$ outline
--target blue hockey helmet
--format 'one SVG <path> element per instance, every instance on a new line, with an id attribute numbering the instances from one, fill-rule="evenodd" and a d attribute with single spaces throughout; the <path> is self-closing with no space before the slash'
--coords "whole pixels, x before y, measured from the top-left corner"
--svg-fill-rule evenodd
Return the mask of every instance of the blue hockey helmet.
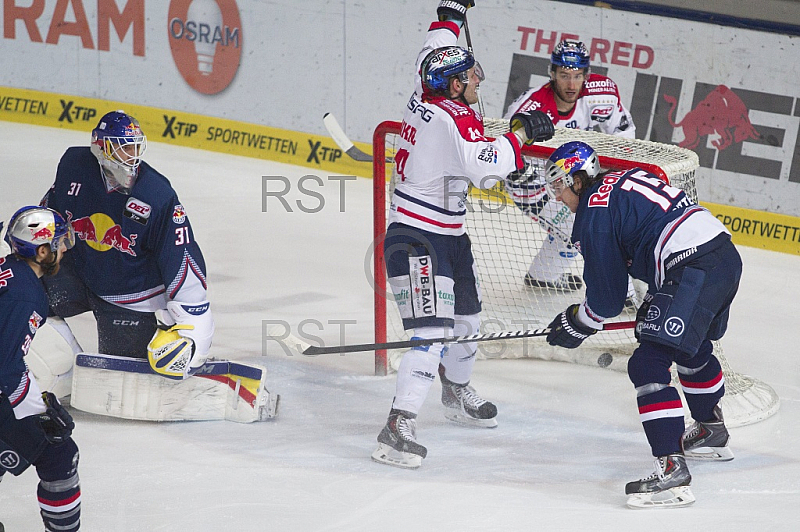
<path id="1" fill-rule="evenodd" d="M 574 175 L 579 171 L 584 171 L 590 179 L 596 177 L 601 171 L 597 155 L 593 148 L 585 143 L 577 141 L 571 141 L 560 146 L 551 154 L 546 165 L 545 174 L 547 188 L 549 197 L 556 198 L 566 188 L 571 188 L 574 183 Z"/>
<path id="2" fill-rule="evenodd" d="M 573 69 L 582 69 L 589 68 L 590 64 L 589 52 L 583 43 L 579 41 L 563 40 L 556 45 L 551 56 L 551 70 L 554 71 L 557 66 Z"/>
<path id="3" fill-rule="evenodd" d="M 40 245 L 49 244 L 51 251 L 55 254 L 63 242 L 68 250 L 75 244 L 75 235 L 71 224 L 66 221 L 61 214 L 52 209 L 35 206 L 26 206 L 18 210 L 10 219 L 5 239 L 13 253 L 25 258 L 35 258 L 37 249 Z"/>
<path id="4" fill-rule="evenodd" d="M 92 132 L 91 148 L 100 163 L 103 177 L 108 191 L 118 191 L 125 194 L 129 194 L 135 183 L 142 156 L 146 149 L 146 139 L 137 120 L 123 111 L 119 110 L 108 113 L 101 118 L 97 126 Z"/>
<path id="5" fill-rule="evenodd" d="M 458 46 L 448 46 L 434 49 L 426 56 L 421 65 L 420 73 L 424 87 L 432 92 L 442 92 L 447 91 L 450 79 L 454 76 L 458 76 L 461 82 L 468 85 L 469 80 L 467 72 L 474 66 L 476 75 L 482 82 L 485 78 L 483 71 L 471 52 Z"/>

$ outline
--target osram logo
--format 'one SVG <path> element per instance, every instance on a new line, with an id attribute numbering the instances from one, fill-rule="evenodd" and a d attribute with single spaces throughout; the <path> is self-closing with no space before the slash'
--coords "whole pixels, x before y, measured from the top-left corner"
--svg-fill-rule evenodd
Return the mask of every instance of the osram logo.
<path id="1" fill-rule="evenodd" d="M 217 94 L 229 86 L 235 76 L 240 63 L 243 40 L 241 22 L 238 7 L 235 0 L 171 0 L 168 13 L 168 35 L 174 62 L 185 81 L 193 88 L 202 94 Z"/>
<path id="2" fill-rule="evenodd" d="M 599 187 L 598 191 L 589 196 L 588 207 L 608 207 L 608 203 L 610 198 L 610 194 L 613 190 L 613 185 L 617 183 L 620 179 L 619 175 L 609 174 L 603 180 L 603 184 Z"/>

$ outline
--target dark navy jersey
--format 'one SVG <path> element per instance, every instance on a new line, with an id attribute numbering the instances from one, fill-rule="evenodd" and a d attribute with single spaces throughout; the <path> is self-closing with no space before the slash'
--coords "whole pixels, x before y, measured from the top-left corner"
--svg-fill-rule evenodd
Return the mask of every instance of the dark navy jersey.
<path id="1" fill-rule="evenodd" d="M 628 275 L 645 282 L 653 289 L 660 288 L 666 263 L 683 251 L 691 249 L 710 241 L 726 230 L 723 224 L 704 208 L 697 205 L 680 189 L 668 185 L 656 176 L 641 169 L 610 173 L 581 195 L 572 233 L 572 241 L 583 255 L 586 296 L 583 307 L 587 317 L 597 324 L 622 312 L 627 293 Z"/>
<path id="2" fill-rule="evenodd" d="M 30 391 L 33 377 L 28 372 L 23 358 L 27 353 L 36 331 L 45 323 L 48 312 L 48 303 L 47 296 L 41 281 L 27 263 L 13 255 L 0 258 L 0 391 L 9 398 L 13 407 L 25 401 Z"/>
<path id="3" fill-rule="evenodd" d="M 203 256 L 197 244 L 186 212 L 167 178 L 144 162 L 140 164 L 138 177 L 129 195 L 107 191 L 98 162 L 88 147 L 72 147 L 67 150 L 60 161 L 55 182 L 42 201 L 42 205 L 55 209 L 71 221 L 76 233 L 76 245 L 63 259 L 95 294 L 107 301 L 136 311 L 151 312 L 166 307 L 166 298 L 187 302 L 200 302 L 206 299 L 206 272 Z"/>

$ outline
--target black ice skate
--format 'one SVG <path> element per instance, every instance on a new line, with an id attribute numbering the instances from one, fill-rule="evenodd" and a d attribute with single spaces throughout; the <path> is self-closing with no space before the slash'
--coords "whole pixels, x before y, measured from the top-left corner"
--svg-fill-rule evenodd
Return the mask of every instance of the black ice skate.
<path id="1" fill-rule="evenodd" d="M 723 419 L 721 408 L 717 405 L 713 408 L 714 419 L 702 423 L 696 421 L 687 429 L 682 438 L 684 454 L 687 458 L 707 460 L 730 461 L 735 457 L 728 445 L 730 437 Z"/>
<path id="2" fill-rule="evenodd" d="M 439 370 L 442 387 L 442 402 L 445 407 L 445 417 L 450 420 L 462 424 L 490 428 L 497 427 L 497 409 L 494 404 L 481 398 L 472 387 L 467 384 L 460 385 L 449 381 L 444 374 L 444 366 L 440 365 Z"/>
<path id="3" fill-rule="evenodd" d="M 660 507 L 664 508 L 685 506 L 693 503 L 695 499 L 690 489 L 691 478 L 684 456 L 680 454 L 657 457 L 655 461 L 655 471 L 650 477 L 627 483 L 625 491 L 629 497 L 627 501 L 628 506 L 636 509 Z"/>
<path id="4" fill-rule="evenodd" d="M 528 272 L 524 279 L 525 284 L 530 287 L 555 290 L 565 292 L 569 292 L 578 290 L 582 288 L 583 282 L 581 278 L 573 274 L 564 273 L 558 278 L 552 281 L 546 281 L 535 279 Z"/>
<path id="5" fill-rule="evenodd" d="M 377 462 L 404 468 L 414 469 L 420 467 L 422 460 L 427 455 L 427 449 L 416 442 L 416 415 L 402 410 L 392 409 L 385 426 L 377 437 L 379 443 L 378 447 L 372 454 L 372 459 Z"/>

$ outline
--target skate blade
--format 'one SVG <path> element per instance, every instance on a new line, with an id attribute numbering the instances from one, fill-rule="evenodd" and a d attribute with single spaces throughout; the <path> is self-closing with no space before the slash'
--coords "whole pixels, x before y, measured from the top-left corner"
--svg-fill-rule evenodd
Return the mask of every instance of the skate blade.
<path id="1" fill-rule="evenodd" d="M 689 486 L 680 486 L 654 493 L 639 493 L 630 495 L 627 501 L 627 506 L 634 509 L 665 508 L 676 508 L 691 505 L 696 500 Z"/>
<path id="2" fill-rule="evenodd" d="M 701 447 L 688 451 L 684 451 L 685 458 L 708 461 L 730 461 L 734 459 L 734 455 L 728 446 L 723 447 Z"/>
<path id="3" fill-rule="evenodd" d="M 416 469 L 420 467 L 422 462 L 422 457 L 412 453 L 398 451 L 383 443 L 379 443 L 378 447 L 371 455 L 373 461 L 401 468 L 410 469 Z"/>
<path id="4" fill-rule="evenodd" d="M 472 418 L 461 411 L 456 409 L 452 409 L 445 407 L 445 416 L 447 419 L 462 425 L 486 428 L 493 428 L 497 427 L 497 422 L 496 418 L 482 419 Z"/>

